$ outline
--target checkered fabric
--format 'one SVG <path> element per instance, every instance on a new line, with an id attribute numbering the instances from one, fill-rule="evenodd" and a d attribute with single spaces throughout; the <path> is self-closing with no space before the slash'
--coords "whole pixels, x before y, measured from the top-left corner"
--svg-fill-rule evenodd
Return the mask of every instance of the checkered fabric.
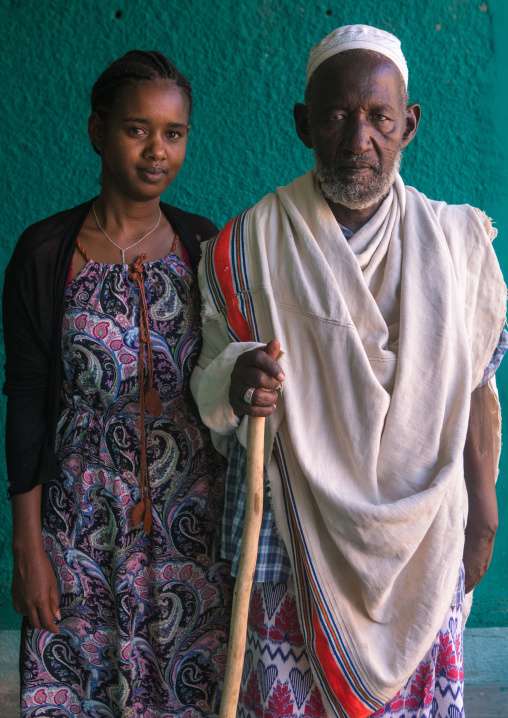
<path id="1" fill-rule="evenodd" d="M 222 546 L 221 553 L 223 558 L 231 562 L 231 572 L 233 576 L 237 575 L 241 549 L 241 542 L 246 506 L 246 474 L 247 454 L 246 450 L 240 443 L 235 434 L 228 439 L 228 467 L 226 475 L 224 515 L 222 526 Z M 262 522 L 259 541 L 257 562 L 254 577 L 254 582 L 264 582 L 289 581 L 291 570 L 289 558 L 284 543 L 275 526 L 268 491 L 267 478 L 265 473 L 265 485 Z"/>

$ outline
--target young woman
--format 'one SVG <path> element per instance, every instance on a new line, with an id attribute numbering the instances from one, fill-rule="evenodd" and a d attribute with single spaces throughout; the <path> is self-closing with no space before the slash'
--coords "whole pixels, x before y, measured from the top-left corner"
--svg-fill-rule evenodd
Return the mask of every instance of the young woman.
<path id="1" fill-rule="evenodd" d="M 191 87 L 183 75 L 159 52 L 131 51 L 111 65 L 93 85 L 89 137 L 103 164 L 99 197 L 30 226 L 20 238 L 6 272 L 4 295 L 4 324 L 7 359 L 5 391 L 8 397 L 7 452 L 14 525 L 14 569 L 12 592 L 15 609 L 24 616 L 20 666 L 22 716 L 173 717 L 209 716 L 217 711 L 226 656 L 230 598 L 225 565 L 217 559 L 217 539 L 223 492 L 223 467 L 198 416 L 189 389 L 189 378 L 200 350 L 199 297 L 195 273 L 199 256 L 199 241 L 217 232 L 211 221 L 160 202 L 160 197 L 176 176 L 184 162 L 192 103 Z"/>

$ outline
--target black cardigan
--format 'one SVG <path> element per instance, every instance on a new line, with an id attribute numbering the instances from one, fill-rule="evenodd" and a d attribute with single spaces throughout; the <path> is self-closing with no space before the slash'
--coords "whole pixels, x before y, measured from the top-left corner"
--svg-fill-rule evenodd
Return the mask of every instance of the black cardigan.
<path id="1" fill-rule="evenodd" d="M 6 450 L 10 495 L 27 492 L 36 486 L 59 476 L 59 468 L 55 456 L 55 439 L 60 410 L 60 393 L 62 377 L 61 334 L 67 280 L 78 235 L 94 199 L 72 209 L 56 214 L 27 228 L 20 237 L 6 270 L 3 294 L 3 319 L 6 354 L 4 393 L 7 397 Z M 161 203 L 161 209 L 180 238 L 190 258 L 192 269 L 196 272 L 200 254 L 196 233 L 205 241 L 218 232 L 216 226 L 206 218 Z"/>

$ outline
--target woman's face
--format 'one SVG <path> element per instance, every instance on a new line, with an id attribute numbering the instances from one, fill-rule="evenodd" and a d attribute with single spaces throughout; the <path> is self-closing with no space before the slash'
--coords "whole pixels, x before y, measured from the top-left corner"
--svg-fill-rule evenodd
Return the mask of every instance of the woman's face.
<path id="1" fill-rule="evenodd" d="M 114 103 L 106 119 L 102 121 L 95 112 L 89 120 L 89 132 L 92 142 L 100 149 L 102 165 L 102 186 L 104 190 L 117 191 L 133 201 L 146 201 L 160 196 L 176 177 L 184 161 L 188 135 L 190 129 L 187 100 L 175 83 L 167 80 L 157 80 L 152 82 L 141 82 L 124 90 Z"/>

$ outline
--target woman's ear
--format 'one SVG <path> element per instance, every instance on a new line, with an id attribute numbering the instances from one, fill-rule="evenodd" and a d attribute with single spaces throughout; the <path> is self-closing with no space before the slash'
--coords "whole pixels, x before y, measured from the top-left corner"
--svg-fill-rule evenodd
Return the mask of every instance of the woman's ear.
<path id="1" fill-rule="evenodd" d="M 93 146 L 100 152 L 103 140 L 104 134 L 104 119 L 101 118 L 97 112 L 92 112 L 89 118 L 88 123 L 88 132 L 89 138 Z"/>

